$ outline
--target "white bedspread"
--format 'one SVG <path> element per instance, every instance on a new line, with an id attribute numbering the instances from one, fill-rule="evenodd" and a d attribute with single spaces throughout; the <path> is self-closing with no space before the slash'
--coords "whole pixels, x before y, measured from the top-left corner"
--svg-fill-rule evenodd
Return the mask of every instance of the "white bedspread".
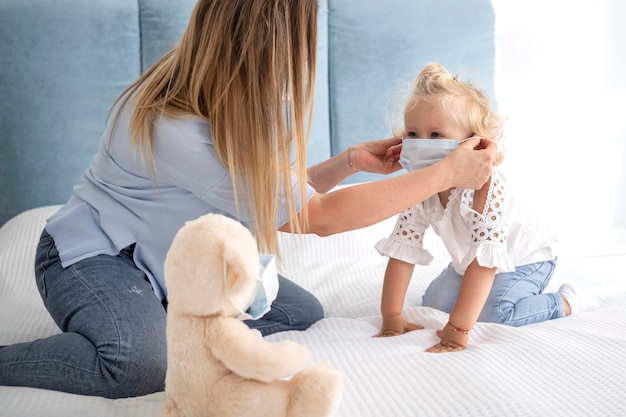
<path id="1" fill-rule="evenodd" d="M 427 268 L 416 268 L 405 307 L 407 317 L 425 326 L 424 330 L 392 338 L 372 339 L 381 321 L 378 309 L 383 272 L 387 261 L 373 250 L 374 243 L 392 229 L 395 220 L 390 219 L 372 227 L 326 238 L 281 236 L 284 258 L 280 271 L 317 295 L 325 307 L 327 317 L 306 331 L 275 334 L 266 339 L 275 341 L 290 339 L 308 346 L 315 360 L 332 364 L 344 373 L 345 383 L 342 402 L 337 417 L 426 416 L 626 416 L 626 283 L 624 270 L 626 255 L 623 243 L 603 247 L 596 244 L 589 250 L 569 242 L 570 254 L 562 254 L 549 290 L 567 281 L 597 297 L 601 302 L 600 309 L 562 319 L 516 328 L 484 323 L 477 324 L 471 334 L 471 346 L 463 352 L 446 354 L 428 354 L 423 351 L 437 341 L 434 331 L 447 321 L 447 314 L 420 306 L 421 296 L 429 281 L 448 262 L 440 242 L 431 236 L 427 242 L 437 259 Z M 31 340 L 60 332 L 45 311 L 35 286 L 32 265 L 36 243 L 45 219 L 56 207 L 41 207 L 21 214 L 0 228 L 0 345 Z M 87 416 L 159 416 L 163 393 L 130 399 L 112 400 L 18 387 L 0 387 L 0 416 L 22 417 Z"/>

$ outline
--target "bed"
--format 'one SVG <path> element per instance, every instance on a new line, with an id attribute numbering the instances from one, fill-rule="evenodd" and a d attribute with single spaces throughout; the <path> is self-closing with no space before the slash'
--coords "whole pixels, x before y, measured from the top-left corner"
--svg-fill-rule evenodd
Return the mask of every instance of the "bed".
<path id="1" fill-rule="evenodd" d="M 425 240 L 435 259 L 430 266 L 416 269 L 405 305 L 405 315 L 426 328 L 395 338 L 373 338 L 380 326 L 379 303 L 386 259 L 376 254 L 373 244 L 390 232 L 396 219 L 391 218 L 370 227 L 329 237 L 280 235 L 284 258 L 279 270 L 315 294 L 324 305 L 326 317 L 306 331 L 281 333 L 266 337 L 270 341 L 289 339 L 309 347 L 314 361 L 332 364 L 344 374 L 344 391 L 336 417 L 493 416 L 626 416 L 626 310 L 626 233 L 616 229 L 596 239 L 563 236 L 557 271 L 549 290 L 567 281 L 597 297 L 602 303 L 597 310 L 558 320 L 516 328 L 478 322 L 472 331 L 470 348 L 453 354 L 428 354 L 423 351 L 437 342 L 435 331 L 447 321 L 447 314 L 421 306 L 421 296 L 431 279 L 449 262 L 442 245 L 432 234 Z M 43 307 L 34 283 L 33 262 L 35 247 L 46 218 L 70 197 L 72 187 L 93 158 L 109 106 L 122 90 L 172 46 L 184 28 L 195 0 L 0 0 L 0 8 L 0 296 L 0 346 L 48 336 L 60 332 Z M 361 141 L 389 136 L 394 97 L 424 64 L 435 61 L 495 94 L 495 14 L 490 0 L 320 0 L 317 76 L 308 162 L 317 163 Z M 0 392 L 0 417 L 133 417 L 158 416 L 164 399 L 163 393 L 117 401 L 21 387 L 1 387 Z M 375 179 L 361 172 L 349 180 L 367 181 Z"/>
<path id="2" fill-rule="evenodd" d="M 620 237 L 589 249 L 573 247 L 559 257 L 559 265 L 548 289 L 554 289 L 566 280 L 599 299 L 602 306 L 596 310 L 565 318 L 518 328 L 479 322 L 472 331 L 470 347 L 463 352 L 442 354 L 424 353 L 425 349 L 437 342 L 435 331 L 448 321 L 445 313 L 420 306 L 421 296 L 429 281 L 449 261 L 440 242 L 434 235 L 427 235 L 426 244 L 436 258 L 428 267 L 416 268 L 405 306 L 407 318 L 423 324 L 426 329 L 391 338 L 373 338 L 381 323 L 378 307 L 386 259 L 374 252 L 373 244 L 392 229 L 395 220 L 391 218 L 370 227 L 329 237 L 280 235 L 284 256 L 280 271 L 317 295 L 325 307 L 326 317 L 305 331 L 279 333 L 267 337 L 271 342 L 288 339 L 308 346 L 315 362 L 326 362 L 338 368 L 344 375 L 344 392 L 336 417 L 465 416 L 617 416 L 626 413 L 626 283 L 623 278 L 623 267 L 626 263 L 626 247 Z M 0 345 L 30 340 L 60 332 L 43 307 L 34 283 L 32 259 L 39 234 L 45 220 L 58 206 L 45 206 L 22 212 L 0 228 Z M 21 417 L 53 416 L 127 417 L 158 416 L 164 399 L 163 392 L 136 398 L 114 400 L 20 387 L 0 387 L 0 416 Z"/>

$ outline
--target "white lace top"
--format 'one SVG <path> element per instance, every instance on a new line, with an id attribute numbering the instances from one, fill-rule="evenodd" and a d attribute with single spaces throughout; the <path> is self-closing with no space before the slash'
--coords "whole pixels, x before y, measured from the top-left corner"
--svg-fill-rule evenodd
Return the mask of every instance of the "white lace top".
<path id="1" fill-rule="evenodd" d="M 452 190 L 445 208 L 441 204 L 439 196 L 435 195 L 427 200 L 400 213 L 394 229 L 390 236 L 379 241 L 375 247 L 380 254 L 414 264 L 428 265 L 434 257 L 422 246 L 424 233 L 430 225 L 436 234 L 440 236 L 450 255 L 456 273 L 463 274 L 475 257 L 480 265 L 486 267 L 497 267 L 497 272 L 511 272 L 517 266 L 554 259 L 556 255 L 557 238 L 555 234 L 545 225 L 516 205 L 503 176 L 494 168 L 488 194 L 482 214 L 473 209 L 474 190 L 462 189 Z"/>

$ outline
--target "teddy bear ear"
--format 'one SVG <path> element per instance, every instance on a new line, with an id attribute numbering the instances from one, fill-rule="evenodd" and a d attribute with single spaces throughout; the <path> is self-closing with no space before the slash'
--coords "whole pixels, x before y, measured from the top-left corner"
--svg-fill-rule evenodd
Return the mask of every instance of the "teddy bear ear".
<path id="1" fill-rule="evenodd" d="M 238 266 L 231 261 L 224 260 L 225 287 L 224 290 L 227 295 L 230 296 L 238 293 L 240 288 L 242 284 L 242 280 L 243 276 L 239 270 Z"/>
<path id="2" fill-rule="evenodd" d="M 247 276 L 250 272 L 248 265 L 251 260 L 245 258 L 242 252 L 232 245 L 226 245 L 224 249 L 224 262 L 225 284 L 225 292 L 229 295 L 238 294 L 244 286 L 248 277 Z"/>

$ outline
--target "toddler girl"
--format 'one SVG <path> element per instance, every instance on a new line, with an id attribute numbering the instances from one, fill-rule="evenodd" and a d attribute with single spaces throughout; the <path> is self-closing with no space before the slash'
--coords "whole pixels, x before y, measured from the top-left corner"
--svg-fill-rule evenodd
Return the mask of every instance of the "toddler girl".
<path id="1" fill-rule="evenodd" d="M 479 321 L 518 326 L 562 317 L 590 308 L 592 303 L 583 301 L 569 284 L 563 284 L 557 293 L 543 293 L 555 269 L 557 237 L 545 224 L 521 209 L 514 199 L 504 178 L 497 168 L 504 158 L 500 144 L 490 180 L 479 190 L 454 188 L 441 192 L 401 213 L 391 235 L 375 244 L 379 253 L 389 257 L 384 279 L 381 309 L 383 320 L 382 331 L 376 336 L 394 336 L 422 327 L 406 321 L 402 314 L 404 299 L 415 264 L 428 265 L 433 258 L 423 246 L 423 234 L 429 226 L 440 236 L 451 257 L 451 263 L 428 287 L 423 297 L 423 305 L 450 313 L 448 324 L 436 332 L 441 342 L 426 351 L 433 352 L 459 351 L 467 347 L 471 328 Z M 502 140 L 502 118 L 495 113 L 487 96 L 471 84 L 459 80 L 438 64 L 429 64 L 416 77 L 413 90 L 405 107 L 403 139 L 400 163 L 409 171 L 421 169 L 441 159 L 465 139 L 477 137 L 498 142 Z"/>

